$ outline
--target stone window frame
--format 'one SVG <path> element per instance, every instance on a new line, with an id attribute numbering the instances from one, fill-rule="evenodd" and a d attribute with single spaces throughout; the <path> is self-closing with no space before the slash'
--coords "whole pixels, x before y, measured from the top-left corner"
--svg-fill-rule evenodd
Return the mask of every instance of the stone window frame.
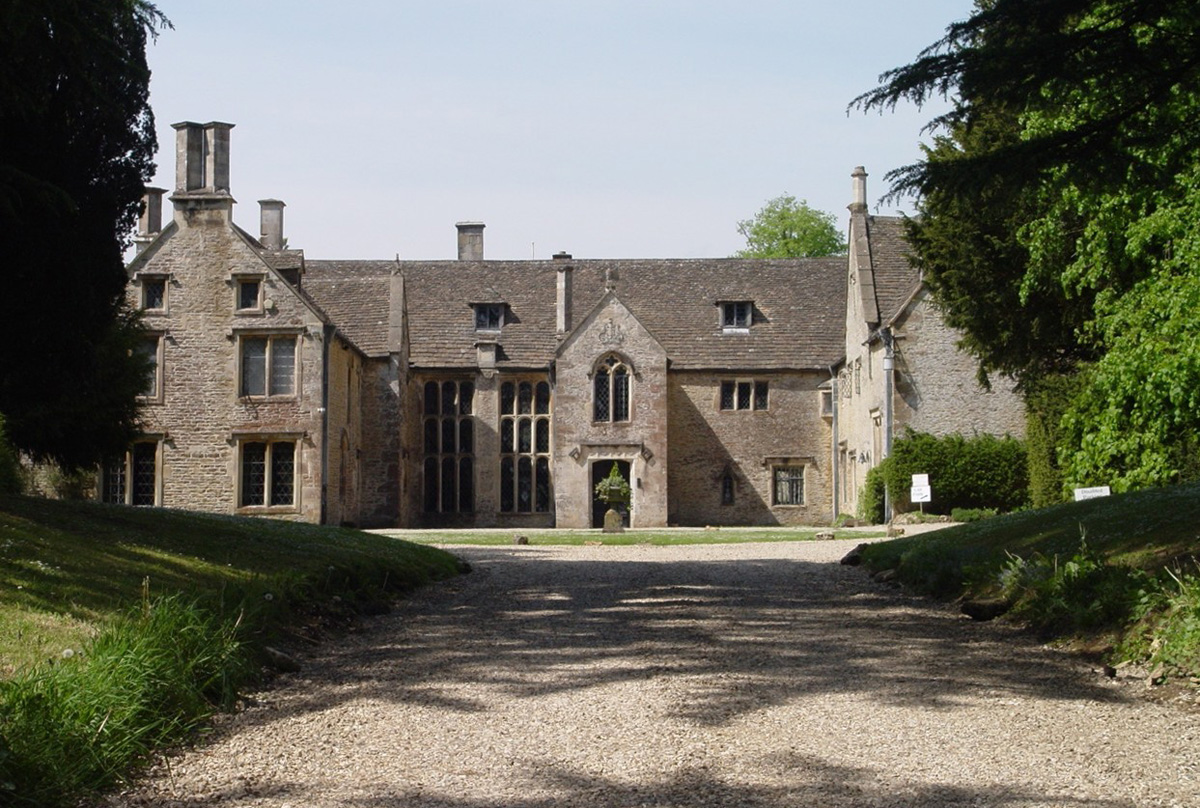
<path id="1" fill-rule="evenodd" d="M 233 433 L 233 441 L 235 449 L 234 466 L 234 499 L 235 513 L 243 515 L 272 515 L 300 513 L 302 504 L 302 449 L 306 433 L 299 431 L 248 431 Z M 261 444 L 265 445 L 262 503 L 247 504 L 245 482 L 246 446 Z M 285 444 L 292 446 L 290 487 L 291 503 L 272 503 L 277 463 L 284 462 L 278 459 L 276 447 Z"/>
<path id="2" fill-rule="evenodd" d="M 720 380 L 717 389 L 716 409 L 720 412 L 764 412 L 770 410 L 770 399 L 769 380 L 749 378 L 729 378 Z M 743 407 L 743 390 L 745 395 Z"/>
<path id="3" fill-rule="evenodd" d="M 736 482 L 732 470 L 727 466 L 723 471 L 719 479 L 720 503 L 721 506 L 734 506 L 736 498 Z"/>
<path id="4" fill-rule="evenodd" d="M 239 272 L 231 274 L 231 283 L 233 291 L 233 307 L 235 315 L 243 316 L 250 315 L 262 315 L 266 309 L 265 293 L 267 276 L 265 272 Z M 251 284 L 256 284 L 253 306 L 243 306 L 243 289 Z"/>
<path id="5" fill-rule="evenodd" d="M 476 470 L 476 422 L 474 408 L 476 389 L 474 377 L 427 378 L 421 385 L 422 462 L 421 467 L 421 512 L 428 514 L 474 513 L 476 502 L 475 478 Z M 450 481 L 453 485 L 453 508 L 447 505 L 445 494 L 448 489 L 445 470 L 448 463 L 452 471 Z M 445 407 L 447 386 L 452 387 L 453 395 L 449 409 Z M 431 503 L 431 496 L 436 497 L 436 503 Z M 454 444 L 447 450 L 447 442 Z M 451 441 L 445 440 L 449 432 Z M 430 396 L 431 388 L 437 391 Z"/>
<path id="6" fill-rule="evenodd" d="M 136 274 L 139 290 L 139 297 L 138 306 L 140 310 L 150 315 L 164 315 L 169 313 L 169 300 L 170 274 L 161 272 L 140 272 Z M 153 306 L 149 305 L 149 284 L 160 287 L 161 297 L 157 305 Z"/>
<path id="7" fill-rule="evenodd" d="M 834 413 L 835 399 L 832 387 L 826 387 L 818 390 L 818 411 L 821 417 L 827 420 L 832 420 Z"/>
<path id="8" fill-rule="evenodd" d="M 520 376 L 504 379 L 497 387 L 499 458 L 496 497 L 498 512 L 510 515 L 543 515 L 553 512 L 554 493 L 552 463 L 554 393 L 546 376 Z M 527 491 L 528 507 L 522 507 L 522 494 Z"/>
<path id="9" fill-rule="evenodd" d="M 302 356 L 303 330 L 296 328 L 286 329 L 263 329 L 235 330 L 233 333 L 236 351 L 236 390 L 238 399 L 260 401 L 286 401 L 299 399 L 302 379 Z M 265 393 L 245 393 L 244 367 L 246 343 L 248 339 L 267 339 L 267 347 L 264 372 Z M 272 365 L 274 361 L 274 345 L 277 340 L 293 339 L 294 347 L 291 380 L 291 392 L 277 393 L 272 392 Z"/>
<path id="10" fill-rule="evenodd" d="M 769 472 L 769 500 L 771 508 L 807 508 L 808 470 L 815 462 L 813 457 L 783 456 L 764 457 L 763 465 Z M 781 492 L 790 490 L 787 495 L 781 496 Z M 798 497 L 795 496 L 798 483 Z M 788 486 L 781 489 L 781 484 Z"/>
<path id="11" fill-rule="evenodd" d="M 754 321 L 754 304 L 752 300 L 744 299 L 742 300 L 722 300 L 717 302 L 722 333 L 729 334 L 749 333 Z"/>
<path id="12" fill-rule="evenodd" d="M 116 458 L 101 467 L 98 477 L 98 497 L 101 502 L 138 507 L 162 507 L 162 472 L 163 446 L 167 436 L 163 434 L 146 434 L 135 439 L 121 457 Z M 139 465 L 147 460 L 144 448 L 139 458 L 139 447 L 154 447 L 149 459 L 153 466 L 153 475 L 150 492 L 150 500 L 146 502 L 145 489 L 129 482 L 136 481 L 140 472 Z"/>
<path id="13" fill-rule="evenodd" d="M 473 311 L 474 331 L 484 333 L 496 333 L 501 331 L 505 323 L 507 311 L 507 305 L 501 301 L 481 301 L 470 304 Z"/>
<path id="14" fill-rule="evenodd" d="M 595 363 L 589 376 L 591 391 L 592 424 L 604 423 L 623 424 L 632 422 L 633 408 L 635 370 L 631 361 L 617 351 L 609 351 L 600 356 Z M 602 388 L 602 377 L 607 398 L 602 401 L 600 394 Z M 623 386 L 618 384 L 617 378 L 624 378 Z"/>
<path id="15" fill-rule="evenodd" d="M 153 366 L 147 376 L 147 382 L 152 385 L 152 389 L 148 391 L 144 390 L 137 395 L 138 402 L 145 404 L 161 404 L 164 400 L 164 370 L 165 332 L 149 331 L 144 334 L 140 347 L 144 347 L 153 341 L 154 345 L 153 350 L 145 352 L 152 357 Z"/>

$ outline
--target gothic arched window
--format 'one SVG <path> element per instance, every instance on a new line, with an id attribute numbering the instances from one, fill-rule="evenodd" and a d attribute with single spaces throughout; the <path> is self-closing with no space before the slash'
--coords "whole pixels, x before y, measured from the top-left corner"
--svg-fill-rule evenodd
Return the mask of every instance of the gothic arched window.
<path id="1" fill-rule="evenodd" d="M 593 421 L 623 422 L 630 420 L 631 376 L 630 368 L 615 354 L 608 356 L 599 364 L 593 378 Z"/>

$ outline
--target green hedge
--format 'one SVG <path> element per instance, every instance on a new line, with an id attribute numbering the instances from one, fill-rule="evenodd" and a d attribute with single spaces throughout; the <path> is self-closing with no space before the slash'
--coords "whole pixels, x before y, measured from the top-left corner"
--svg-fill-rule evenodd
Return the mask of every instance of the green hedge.
<path id="1" fill-rule="evenodd" d="M 893 444 L 891 456 L 879 465 L 895 512 L 904 512 L 915 509 L 909 498 L 913 474 L 928 474 L 932 490 L 932 501 L 924 505 L 924 511 L 949 515 L 954 508 L 1011 511 L 1029 504 L 1029 485 L 1027 452 L 1023 443 L 1010 437 L 998 438 L 991 435 L 979 435 L 968 439 L 959 434 L 939 437 L 909 430 Z"/>

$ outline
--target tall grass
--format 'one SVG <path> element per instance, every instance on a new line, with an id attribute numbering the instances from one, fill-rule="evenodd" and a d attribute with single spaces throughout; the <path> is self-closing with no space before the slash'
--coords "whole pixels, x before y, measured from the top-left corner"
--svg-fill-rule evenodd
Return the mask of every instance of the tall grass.
<path id="1" fill-rule="evenodd" d="M 112 786 L 130 772 L 150 751 L 185 739 L 203 725 L 214 711 L 231 706 L 239 687 L 245 685 L 257 672 L 248 647 L 239 638 L 239 625 L 176 595 L 145 603 L 104 630 L 93 642 L 68 658 L 41 665 L 0 684 L 0 794 L 14 804 L 47 806 L 71 804 L 82 794 Z"/>

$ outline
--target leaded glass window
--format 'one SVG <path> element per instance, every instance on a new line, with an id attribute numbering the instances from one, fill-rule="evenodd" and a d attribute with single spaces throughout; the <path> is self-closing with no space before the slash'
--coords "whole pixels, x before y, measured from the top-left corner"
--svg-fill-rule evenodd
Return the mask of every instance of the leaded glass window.
<path id="1" fill-rule="evenodd" d="M 469 513 L 474 511 L 474 485 L 473 472 L 474 432 L 473 407 L 474 385 L 471 381 L 447 380 L 440 381 L 429 380 L 422 386 L 423 400 L 421 410 L 424 415 L 423 440 L 425 459 L 423 466 L 423 508 L 426 513 Z"/>
<path id="2" fill-rule="evenodd" d="M 551 447 L 551 390 L 548 382 L 512 381 L 502 383 L 500 391 L 500 510 L 507 513 L 547 513 L 551 510 L 552 486 L 549 455 Z"/>

